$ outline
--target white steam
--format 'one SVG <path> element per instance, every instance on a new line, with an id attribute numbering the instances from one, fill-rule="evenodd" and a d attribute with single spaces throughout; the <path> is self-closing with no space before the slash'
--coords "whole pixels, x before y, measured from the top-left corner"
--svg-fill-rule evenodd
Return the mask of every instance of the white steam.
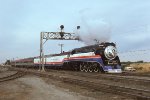
<path id="1" fill-rule="evenodd" d="M 111 30 L 110 25 L 102 20 L 98 19 L 94 19 L 96 20 L 89 20 L 87 21 L 83 20 L 83 25 L 82 23 L 83 27 L 82 25 L 80 29 L 78 32 L 79 37 L 84 43 L 89 45 L 97 43 L 96 42 L 96 40 L 100 42 L 104 42 L 109 41 L 111 34 L 110 36 Z"/>
<path id="2" fill-rule="evenodd" d="M 81 41 L 82 41 L 86 44 L 89 45 L 97 43 L 95 42 L 97 41 L 101 42 L 105 42 L 110 40 L 111 33 L 111 29 L 110 25 L 101 19 L 92 19 L 88 20 L 90 19 L 87 20 L 83 19 L 82 22 L 80 30 L 77 31 L 79 32 L 77 32 Z"/>

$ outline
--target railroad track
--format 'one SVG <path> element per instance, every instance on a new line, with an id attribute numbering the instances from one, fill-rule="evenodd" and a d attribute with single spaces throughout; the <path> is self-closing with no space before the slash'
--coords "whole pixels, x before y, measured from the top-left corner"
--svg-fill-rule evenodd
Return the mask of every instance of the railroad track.
<path id="1" fill-rule="evenodd" d="M 16 79 L 25 75 L 25 72 L 19 71 L 15 73 L 15 74 L 4 77 L 0 78 L 0 82 L 3 82 Z"/>
<path id="2" fill-rule="evenodd" d="M 117 94 L 129 97 L 131 97 L 138 100 L 150 100 L 150 90 L 146 90 L 133 88 L 122 86 L 117 86 L 104 83 L 95 82 L 91 81 L 77 79 L 67 78 L 63 78 L 63 82 L 74 84 L 79 85 L 85 87 L 91 88 L 97 91 L 100 91 L 110 93 Z"/>
<path id="3" fill-rule="evenodd" d="M 122 83 L 126 82 L 138 85 L 149 86 L 150 88 L 150 83 L 149 85 L 150 81 L 150 78 L 149 77 L 145 77 L 131 76 L 125 76 L 113 75 L 105 74 L 107 75 L 101 74 L 97 75 L 89 76 L 90 78 L 103 79 L 107 80 L 111 80 L 115 82 L 122 82 Z"/>
<path id="4" fill-rule="evenodd" d="M 109 74 L 95 73 L 88 73 L 78 72 L 64 71 L 58 71 L 56 72 L 55 70 L 51 70 L 53 71 L 49 71 L 52 72 L 57 73 L 68 74 L 76 76 L 85 77 L 95 79 L 100 79 L 100 80 L 102 79 L 107 80 L 111 80 L 115 82 L 123 82 L 121 83 L 125 82 L 129 82 L 133 84 L 139 85 L 148 86 L 150 87 L 150 83 L 149 85 L 150 81 L 150 78 L 149 77 L 141 76 L 142 77 L 135 76 L 131 76 L 127 75 L 129 76 L 125 76 L 118 74 Z"/>
<path id="5" fill-rule="evenodd" d="M 46 77 L 56 80 L 63 81 L 63 82 L 77 85 L 82 86 L 84 87 L 93 89 L 97 91 L 101 91 L 103 92 L 115 94 L 124 96 L 134 98 L 137 100 L 150 100 L 150 90 L 148 89 L 140 89 L 138 86 L 137 88 L 129 87 L 128 84 L 124 85 L 119 85 L 111 84 L 111 80 L 109 83 L 107 82 L 98 81 L 98 80 L 94 78 L 93 80 L 92 77 L 94 77 L 99 74 L 95 74 L 92 76 L 91 74 L 90 78 L 91 77 L 90 79 L 89 76 L 88 77 L 84 77 L 84 75 L 88 75 L 90 74 L 90 73 L 79 75 L 81 74 L 77 73 L 75 75 L 74 71 L 71 75 L 66 74 L 65 72 L 61 72 L 61 75 L 58 71 L 57 74 L 55 71 L 50 73 L 51 72 L 46 72 L 40 73 L 42 72 L 32 71 L 28 70 L 29 75 L 30 74 L 37 75 L 42 77 Z M 112 75 L 106 74 L 106 77 L 110 76 L 109 77 L 109 78 L 113 77 L 114 78 L 118 78 Z M 135 78 L 130 78 L 130 80 L 134 79 Z M 117 76 L 120 78 L 123 76 Z M 99 76 L 98 76 L 96 77 L 101 77 Z M 148 80 L 147 82 L 149 82 Z"/>
<path id="6" fill-rule="evenodd" d="M 122 76 L 124 76 L 128 75 L 133 76 L 146 77 L 150 77 L 150 72 L 148 73 L 149 72 L 145 73 L 141 73 L 131 72 L 126 72 L 122 73 Z"/>
<path id="7" fill-rule="evenodd" d="M 94 73 L 87 73 L 81 72 L 65 71 L 61 70 L 61 71 L 54 70 L 50 70 L 47 72 L 63 75 L 70 75 L 82 77 L 85 77 L 93 79 L 102 80 L 106 80 L 114 82 L 126 83 L 135 85 L 139 85 L 139 87 L 149 87 L 150 90 L 150 86 L 149 82 L 150 84 L 150 79 L 149 77 L 141 76 L 142 77 L 134 76 L 130 76 L 128 75 L 126 76 L 118 74 L 110 74 Z"/>
<path id="8" fill-rule="evenodd" d="M 86 78 L 80 77 L 75 77 L 65 76 L 67 75 L 62 76 L 54 74 L 47 73 L 43 73 L 37 72 L 39 73 L 35 72 L 37 73 L 31 72 L 29 72 L 29 73 L 43 77 L 51 78 L 52 79 L 62 81 L 65 83 L 67 83 L 81 86 L 92 89 L 96 91 L 100 91 L 102 92 L 115 94 L 124 96 L 133 98 L 137 100 L 150 100 L 150 90 L 141 89 L 137 88 L 132 88 L 127 86 L 123 86 L 113 85 L 111 83 L 107 84 L 109 83 L 103 83 L 99 81 L 93 81 L 96 79 L 91 80 Z"/>

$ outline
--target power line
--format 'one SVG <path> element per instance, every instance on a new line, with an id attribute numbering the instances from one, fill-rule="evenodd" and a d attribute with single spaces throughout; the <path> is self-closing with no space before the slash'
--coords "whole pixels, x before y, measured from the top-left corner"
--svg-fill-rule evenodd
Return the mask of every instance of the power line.
<path id="1" fill-rule="evenodd" d="M 150 62 L 150 58 L 149 60 L 150 54 L 150 49 L 144 49 L 142 50 L 133 50 L 129 51 L 119 52 L 118 54 L 122 62 L 123 61 L 141 61 L 142 60 L 143 61 Z"/>

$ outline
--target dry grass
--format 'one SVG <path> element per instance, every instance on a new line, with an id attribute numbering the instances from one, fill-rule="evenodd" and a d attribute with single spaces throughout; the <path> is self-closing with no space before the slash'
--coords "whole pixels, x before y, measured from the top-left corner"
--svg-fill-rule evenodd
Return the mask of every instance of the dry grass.
<path id="1" fill-rule="evenodd" d="M 133 63 L 129 65 L 134 68 L 138 71 L 143 72 L 150 72 L 150 63 Z"/>

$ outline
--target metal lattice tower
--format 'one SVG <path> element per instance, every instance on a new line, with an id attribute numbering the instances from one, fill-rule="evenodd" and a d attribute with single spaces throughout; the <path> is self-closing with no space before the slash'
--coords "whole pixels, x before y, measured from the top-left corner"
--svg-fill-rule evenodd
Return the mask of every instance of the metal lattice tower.
<path id="1" fill-rule="evenodd" d="M 45 71 L 44 62 L 44 52 L 43 47 L 44 43 L 48 40 L 79 40 L 79 39 L 78 35 L 77 37 L 75 33 L 67 33 L 63 31 L 64 27 L 62 24 L 60 27 L 61 31 L 59 32 L 41 32 L 40 35 L 40 64 L 39 69 L 42 69 L 42 71 Z M 77 30 L 80 29 L 80 26 L 77 26 Z"/>

